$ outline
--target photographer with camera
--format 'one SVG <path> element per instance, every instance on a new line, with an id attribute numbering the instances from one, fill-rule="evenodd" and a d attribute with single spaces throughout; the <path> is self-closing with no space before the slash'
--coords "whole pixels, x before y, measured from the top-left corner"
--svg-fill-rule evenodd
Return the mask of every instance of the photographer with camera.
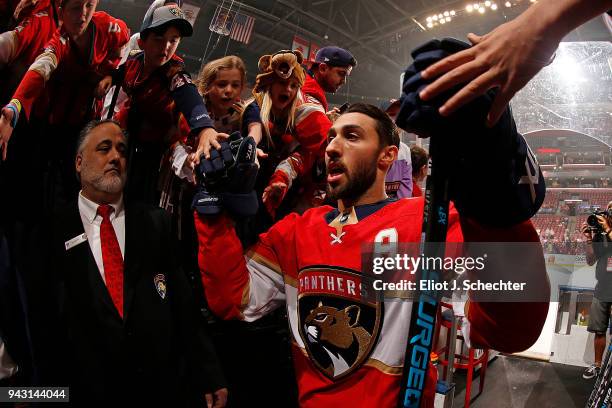
<path id="1" fill-rule="evenodd" d="M 590 215 L 582 227 L 582 233 L 587 237 L 586 258 L 588 265 L 596 265 L 596 275 L 597 283 L 591 307 L 588 327 L 588 331 L 595 334 L 594 340 L 595 360 L 593 364 L 587 368 L 583 374 L 583 378 L 588 379 L 596 377 L 599 373 L 606 342 L 605 332 L 607 330 L 612 302 L 612 201 L 609 201 L 606 211 L 597 211 Z"/>

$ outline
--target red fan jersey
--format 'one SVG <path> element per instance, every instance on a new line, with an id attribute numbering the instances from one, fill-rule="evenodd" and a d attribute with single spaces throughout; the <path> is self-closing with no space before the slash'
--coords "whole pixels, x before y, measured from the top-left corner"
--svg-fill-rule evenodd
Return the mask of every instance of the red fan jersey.
<path id="1" fill-rule="evenodd" d="M 383 204 L 368 215 L 345 224 L 339 232 L 331 219 L 338 211 L 328 206 L 314 208 L 301 215 L 291 214 L 273 226 L 245 257 L 231 220 L 225 216 L 213 217 L 195 216 L 199 242 L 199 264 L 209 306 L 220 318 L 253 321 L 283 305 L 287 307 L 301 407 L 395 407 L 397 403 L 412 306 L 412 302 L 400 300 L 365 300 L 360 296 L 362 248 L 364 243 L 389 242 L 415 243 L 420 241 L 424 199 L 412 198 Z M 546 318 L 548 303 L 479 304 L 472 301 L 467 316 L 471 327 L 470 338 L 478 344 L 504 351 L 515 351 L 526 347 L 526 342 L 535 341 Z M 535 242 L 538 237 L 530 221 L 505 229 L 485 229 L 469 220 L 461 219 L 455 208 L 450 209 L 447 242 L 459 242 L 464 240 L 488 242 L 493 240 Z M 529 261 L 535 269 L 534 280 L 546 280 L 543 256 L 540 250 Z M 529 314 L 529 319 L 514 317 Z M 429 391 L 436 384 L 428 384 Z"/>
<path id="2" fill-rule="evenodd" d="M 15 51 L 11 60 L 19 60 L 20 62 L 28 65 L 32 63 L 38 55 L 42 53 L 47 42 L 51 39 L 57 28 L 53 7 L 49 1 L 40 1 L 32 11 L 32 13 L 28 15 L 20 21 L 13 31 L 15 40 Z M 41 7 L 46 4 L 46 7 Z"/>
<path id="3" fill-rule="evenodd" d="M 306 97 L 307 101 L 313 103 L 317 103 L 321 105 L 325 112 L 329 111 L 328 110 L 328 104 L 325 92 L 318 83 L 314 77 L 307 73 L 304 84 L 301 90 Z"/>
<path id="4" fill-rule="evenodd" d="M 175 55 L 165 64 L 157 69 L 150 75 L 143 80 L 144 58 L 144 52 L 140 52 L 129 57 L 125 64 L 125 74 L 122 86 L 129 98 L 116 117 L 136 140 L 164 144 L 168 146 L 178 141 L 184 141 L 190 133 L 196 134 L 201 129 L 213 127 L 214 123 L 208 114 L 203 101 L 185 68 L 183 60 Z"/>
<path id="5" fill-rule="evenodd" d="M 103 12 L 96 12 L 93 16 L 88 31 L 83 35 L 91 35 L 91 47 L 87 55 L 81 55 L 66 33 L 58 29 L 46 46 L 43 53 L 38 56 L 25 75 L 13 97 L 12 103 L 16 105 L 19 111 L 24 110 L 28 118 L 34 110 L 36 117 L 48 117 L 48 123 L 80 126 L 92 116 L 93 92 L 99 82 L 105 75 L 109 75 L 117 66 L 120 60 L 120 50 L 129 41 L 130 33 L 125 23 Z"/>

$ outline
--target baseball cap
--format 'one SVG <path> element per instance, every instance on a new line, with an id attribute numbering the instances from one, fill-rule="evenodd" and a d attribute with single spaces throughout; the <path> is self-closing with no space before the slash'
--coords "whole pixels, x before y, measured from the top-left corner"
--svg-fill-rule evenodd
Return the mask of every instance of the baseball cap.
<path id="1" fill-rule="evenodd" d="M 390 100 L 386 100 L 380 103 L 379 107 L 383 112 L 387 112 L 390 108 L 396 105 L 399 105 L 401 101 L 398 99 L 388 99 Z"/>
<path id="2" fill-rule="evenodd" d="M 193 28 L 189 21 L 187 21 L 183 12 L 177 5 L 164 5 L 156 9 L 151 13 L 150 18 L 144 20 L 140 32 L 142 33 L 147 30 L 163 26 L 170 23 L 178 28 L 182 37 L 187 37 L 191 36 L 193 32 Z"/>
<path id="3" fill-rule="evenodd" d="M 315 57 L 315 64 L 324 63 L 331 66 L 339 66 L 343 67 L 347 66 L 351 66 L 353 67 L 357 65 L 357 62 L 353 55 L 347 50 L 336 46 L 327 46 L 318 50 Z"/>

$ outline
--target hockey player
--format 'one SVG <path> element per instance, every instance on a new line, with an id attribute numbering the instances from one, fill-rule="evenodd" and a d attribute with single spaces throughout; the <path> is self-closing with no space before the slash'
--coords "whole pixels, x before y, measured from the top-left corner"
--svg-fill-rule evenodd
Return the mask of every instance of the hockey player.
<path id="1" fill-rule="evenodd" d="M 330 131 L 326 155 L 328 191 L 338 202 L 338 209 L 327 206 L 314 208 L 301 215 L 291 214 L 263 234 L 245 258 L 228 215 L 212 216 L 195 215 L 200 244 L 200 266 L 204 288 L 211 308 L 223 318 L 253 321 L 286 303 L 292 335 L 292 347 L 302 407 L 350 406 L 355 407 L 391 407 L 396 406 L 412 303 L 400 301 L 363 301 L 357 288 L 365 281 L 361 272 L 362 248 L 364 243 L 419 242 L 422 222 L 423 199 L 388 200 L 385 194 L 385 174 L 397 155 L 399 141 L 395 127 L 389 117 L 372 105 L 355 104 L 335 122 Z M 472 142 L 485 143 L 484 151 L 501 150 L 497 159 L 486 163 L 488 172 L 495 175 L 498 183 L 474 197 L 474 189 L 465 184 L 465 165 L 458 159 L 451 187 L 457 210 L 451 209 L 447 241 L 538 241 L 537 235 L 529 219 L 543 202 L 544 189 L 542 173 L 528 185 L 519 184 L 526 166 L 511 167 L 510 163 L 527 163 L 529 153 L 523 138 L 517 133 L 510 112 L 493 130 L 484 127 L 484 111 L 482 115 L 465 117 L 451 116 L 445 124 L 461 132 L 463 149 L 454 149 L 449 156 L 466 157 L 475 147 Z M 482 346 L 510 352 L 524 349 L 536 341 L 546 317 L 548 284 L 540 245 L 536 245 L 522 260 L 530 267 L 530 283 L 543 288 L 543 303 L 469 303 L 466 323 L 470 328 L 469 341 Z M 426 108 L 416 103 L 403 116 L 408 128 L 431 132 L 439 118 L 435 109 Z M 408 76 L 414 87 L 408 87 L 404 102 L 409 106 L 421 84 L 417 77 Z M 530 319 L 515 319 L 523 313 L 528 314 Z M 226 199 L 243 197 L 232 193 Z M 241 208 L 232 203 L 228 208 Z"/>

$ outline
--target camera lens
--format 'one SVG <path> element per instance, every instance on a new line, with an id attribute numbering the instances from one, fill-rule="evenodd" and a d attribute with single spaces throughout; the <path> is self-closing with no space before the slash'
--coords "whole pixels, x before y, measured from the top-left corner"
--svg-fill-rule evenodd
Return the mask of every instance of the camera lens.
<path id="1" fill-rule="evenodd" d="M 598 219 L 597 218 L 595 214 L 592 214 L 588 216 L 587 220 L 587 224 L 591 227 L 598 227 L 599 225 Z"/>

